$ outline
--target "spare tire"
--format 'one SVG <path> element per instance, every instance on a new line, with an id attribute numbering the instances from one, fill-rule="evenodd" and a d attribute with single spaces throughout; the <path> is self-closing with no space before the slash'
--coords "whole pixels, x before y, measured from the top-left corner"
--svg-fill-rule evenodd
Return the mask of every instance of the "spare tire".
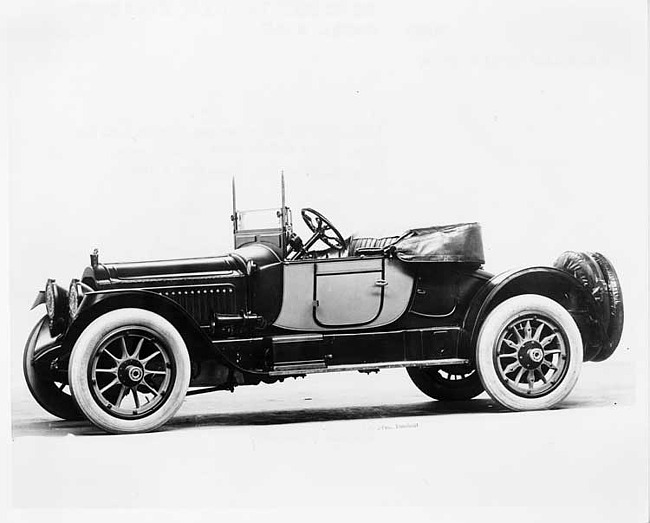
<path id="1" fill-rule="evenodd" d="M 599 307 L 599 311 L 603 327 L 606 331 L 609 325 L 610 317 L 610 295 L 607 284 L 606 278 L 601 267 L 596 260 L 588 253 L 582 252 L 568 251 L 561 254 L 558 259 L 554 262 L 554 267 L 573 275 L 594 297 Z"/>
<path id="2" fill-rule="evenodd" d="M 599 308 L 601 322 L 609 340 L 590 361 L 602 361 L 610 357 L 617 348 L 622 334 L 624 318 L 622 293 L 619 279 L 612 265 L 606 257 L 599 253 L 593 253 L 566 251 L 554 262 L 554 267 L 573 275 L 595 298 Z"/>
<path id="3" fill-rule="evenodd" d="M 595 357 L 593 361 L 602 361 L 611 356 L 618 346 L 622 335 L 624 320 L 624 311 L 622 290 L 619 278 L 611 263 L 605 256 L 600 253 L 589 253 L 593 259 L 597 262 L 604 276 L 607 286 L 609 301 L 609 318 L 607 332 L 609 339 L 609 346 L 602 349 L 600 353 Z"/>

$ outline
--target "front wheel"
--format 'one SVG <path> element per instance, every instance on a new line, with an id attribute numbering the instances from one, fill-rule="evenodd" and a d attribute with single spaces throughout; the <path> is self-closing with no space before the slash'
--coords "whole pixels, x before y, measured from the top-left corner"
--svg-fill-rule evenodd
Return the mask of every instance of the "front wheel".
<path id="1" fill-rule="evenodd" d="M 184 341 L 176 329 L 165 319 L 151 311 L 132 308 L 111 311 L 94 320 L 83 332 L 76 342 L 71 355 L 68 371 L 71 390 L 78 405 L 91 422 L 103 430 L 114 433 L 127 433 L 151 431 L 161 426 L 173 416 L 184 400 L 190 380 L 190 360 Z"/>
<path id="2" fill-rule="evenodd" d="M 48 317 L 44 316 L 34 328 L 29 337 L 23 355 L 23 369 L 25 380 L 32 395 L 39 405 L 51 414 L 64 420 L 71 421 L 83 420 L 84 416 L 69 392 L 69 387 L 64 379 L 65 372 L 62 377 L 52 372 L 48 360 L 40 364 L 35 364 L 34 360 L 36 353 L 36 340 L 42 332 L 48 330 Z"/>
<path id="3" fill-rule="evenodd" d="M 579 329 L 570 314 L 558 303 L 544 296 L 530 294 L 513 297 L 498 305 L 488 316 L 480 330 L 477 346 L 477 368 L 485 389 L 492 398 L 505 407 L 514 410 L 535 410 L 553 407 L 569 394 L 577 382 L 583 359 L 583 347 Z"/>

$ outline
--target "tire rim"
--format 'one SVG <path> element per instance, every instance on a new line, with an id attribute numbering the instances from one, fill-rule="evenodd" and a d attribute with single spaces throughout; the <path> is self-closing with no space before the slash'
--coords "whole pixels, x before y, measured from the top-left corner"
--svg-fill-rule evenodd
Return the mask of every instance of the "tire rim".
<path id="1" fill-rule="evenodd" d="M 139 326 L 130 326 L 119 329 L 108 334 L 93 352 L 88 369 L 92 395 L 101 407 L 115 417 L 126 419 L 137 419 L 149 415 L 163 405 L 171 393 L 176 371 L 169 348 L 152 330 Z"/>
<path id="2" fill-rule="evenodd" d="M 516 319 L 508 324 L 499 335 L 494 352 L 494 364 L 499 378 L 509 391 L 520 396 L 531 398 L 546 396 L 560 384 L 568 369 L 569 361 L 568 345 L 564 335 L 558 324 L 549 318 L 536 315 L 527 315 Z"/>

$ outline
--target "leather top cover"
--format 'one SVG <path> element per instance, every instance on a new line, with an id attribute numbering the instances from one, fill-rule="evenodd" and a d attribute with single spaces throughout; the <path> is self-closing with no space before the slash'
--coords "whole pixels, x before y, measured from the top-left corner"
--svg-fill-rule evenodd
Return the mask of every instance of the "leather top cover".
<path id="1" fill-rule="evenodd" d="M 481 264 L 485 263 L 480 223 L 462 223 L 457 224 L 429 227 L 409 230 L 394 243 L 395 253 L 400 260 L 407 262 L 457 262 Z"/>

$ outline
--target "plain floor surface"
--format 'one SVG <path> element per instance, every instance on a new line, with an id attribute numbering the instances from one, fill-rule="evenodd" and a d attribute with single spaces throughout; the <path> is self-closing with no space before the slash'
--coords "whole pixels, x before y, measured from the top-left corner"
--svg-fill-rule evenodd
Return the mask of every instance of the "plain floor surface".
<path id="1" fill-rule="evenodd" d="M 552 515 L 556 521 L 573 521 L 578 513 L 590 521 L 634 521 L 644 511 L 647 481 L 644 449 L 645 433 L 636 389 L 637 373 L 632 362 L 623 357 L 599 364 L 586 364 L 575 390 L 559 408 L 550 411 L 515 413 L 503 410 L 484 394 L 470 402 L 448 403 L 432 401 L 418 391 L 401 368 L 368 375 L 349 373 L 309 376 L 304 379 L 189 397 L 178 413 L 161 431 L 149 434 L 118 436 L 103 434 L 89 424 L 57 421 L 39 408 L 22 386 L 13 392 L 12 494 L 14 509 L 148 509 L 147 514 L 173 514 L 178 510 L 207 510 L 211 520 L 216 510 L 232 518 L 271 513 L 285 520 L 293 513 L 301 520 L 308 512 L 314 520 L 337 508 L 349 517 L 366 507 L 380 519 L 400 519 L 415 510 L 424 520 L 440 521 L 432 515 L 450 515 L 450 521 L 475 519 L 474 509 L 481 518 L 516 519 L 522 509 L 530 522 Z"/>

